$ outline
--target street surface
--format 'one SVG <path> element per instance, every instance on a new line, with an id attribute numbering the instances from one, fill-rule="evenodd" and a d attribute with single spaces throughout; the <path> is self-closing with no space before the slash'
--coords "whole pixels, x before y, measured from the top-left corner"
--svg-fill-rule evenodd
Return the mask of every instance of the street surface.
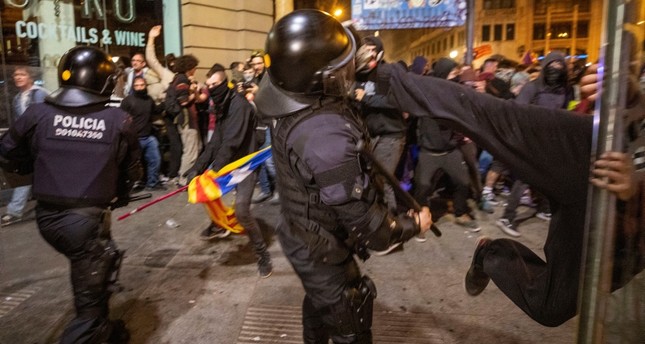
<path id="1" fill-rule="evenodd" d="M 254 255 L 245 236 L 237 235 L 207 242 L 199 239 L 199 234 L 209 223 L 202 206 L 188 204 L 186 194 L 182 193 L 121 221 L 116 221 L 117 217 L 149 200 L 138 201 L 113 212 L 112 233 L 120 248 L 127 250 L 120 276 L 124 290 L 111 298 L 111 317 L 124 319 L 132 335 L 131 343 L 191 343 L 301 343 L 300 308 L 304 293 L 301 284 L 284 256 L 273 232 L 278 218 L 279 206 L 267 202 L 254 206 L 253 210 L 266 235 L 271 238 L 270 248 L 274 267 L 273 275 L 266 279 L 259 278 Z M 449 214 L 436 223 L 444 234 L 440 239 L 428 234 L 428 241 L 423 243 L 412 240 L 404 245 L 404 250 L 384 257 L 372 257 L 360 266 L 375 282 L 379 292 L 375 304 L 373 331 L 375 343 L 538 343 L 563 344 L 575 341 L 576 318 L 555 329 L 541 326 L 527 317 L 492 284 L 478 297 L 468 297 L 463 288 L 463 279 L 470 263 L 477 236 L 506 237 L 494 224 L 504 209 L 497 206 L 493 216 L 478 212 L 482 232 L 473 234 L 454 224 Z M 56 343 L 65 325 L 74 316 L 67 260 L 41 239 L 34 220 L 0 228 L 0 344 Z M 519 240 L 540 253 L 547 230 L 546 222 L 533 218 L 523 223 Z M 170 218 L 180 225 L 173 228 L 165 224 Z M 167 191 L 154 191 L 153 197 L 159 197 Z"/>

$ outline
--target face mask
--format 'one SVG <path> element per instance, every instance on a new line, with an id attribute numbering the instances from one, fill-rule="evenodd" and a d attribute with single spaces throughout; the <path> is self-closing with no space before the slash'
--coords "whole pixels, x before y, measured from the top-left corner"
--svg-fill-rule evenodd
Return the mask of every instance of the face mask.
<path id="1" fill-rule="evenodd" d="M 246 73 L 245 71 L 244 76 L 244 81 L 247 82 L 251 82 L 253 80 L 254 76 L 254 74 L 252 73 Z"/>
<path id="2" fill-rule="evenodd" d="M 143 88 L 145 89 L 139 90 L 134 90 L 133 93 L 135 96 L 140 97 L 144 97 L 148 95 L 147 89 Z"/>
<path id="3" fill-rule="evenodd" d="M 224 99 L 227 94 L 228 90 L 229 90 L 227 81 L 224 81 L 219 85 L 210 89 L 209 92 L 211 98 L 215 104 L 219 104 L 223 103 Z"/>
<path id="4" fill-rule="evenodd" d="M 566 74 L 565 70 L 548 67 L 545 68 L 544 74 L 544 78 L 546 85 L 551 86 L 564 86 L 564 82 L 566 81 Z"/>

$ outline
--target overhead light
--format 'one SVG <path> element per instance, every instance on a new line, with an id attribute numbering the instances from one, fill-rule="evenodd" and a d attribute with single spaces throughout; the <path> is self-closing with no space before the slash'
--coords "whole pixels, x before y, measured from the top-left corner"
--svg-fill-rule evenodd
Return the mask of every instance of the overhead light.
<path id="1" fill-rule="evenodd" d="M 449 57 L 452 59 L 454 59 L 458 56 L 458 52 L 457 50 L 453 50 L 449 53 Z"/>
<path id="2" fill-rule="evenodd" d="M 333 15 L 338 18 L 339 17 L 343 14 L 343 10 L 342 8 L 338 8 L 334 10 Z"/>

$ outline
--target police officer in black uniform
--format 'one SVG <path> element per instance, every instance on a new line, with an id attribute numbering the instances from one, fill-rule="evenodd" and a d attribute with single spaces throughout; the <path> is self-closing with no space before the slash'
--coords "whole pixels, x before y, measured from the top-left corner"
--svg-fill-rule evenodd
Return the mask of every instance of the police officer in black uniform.
<path id="1" fill-rule="evenodd" d="M 61 58 L 58 70 L 60 88 L 47 97 L 45 103 L 31 105 L 0 140 L 0 155 L 5 159 L 19 163 L 23 173 L 33 169 L 33 196 L 38 201 L 36 209 L 37 223 L 41 234 L 46 241 L 69 259 L 76 315 L 63 332 L 60 343 L 125 343 L 129 338 L 122 321 L 108 321 L 108 300 L 114 288 L 122 254 L 117 248 L 110 234 L 110 208 L 127 204 L 130 181 L 139 180 L 142 171 L 139 162 L 140 151 L 136 134 L 131 128 L 131 118 L 120 109 L 106 106 L 116 82 L 116 67 L 107 54 L 95 47 L 74 47 Z"/>
<path id="2" fill-rule="evenodd" d="M 272 121 L 272 144 L 277 173 L 277 184 L 281 197 L 283 224 L 278 227 L 278 236 L 285 254 L 303 283 L 306 293 L 303 305 L 304 343 L 327 343 L 330 337 L 336 343 L 371 343 L 372 305 L 377 291 L 369 278 L 361 275 L 353 255 L 367 260 L 366 249 L 383 250 L 393 243 L 403 242 L 428 229 L 432 223 L 429 208 L 392 218 L 382 199 L 382 189 L 377 188 L 363 158 L 355 152 L 357 141 L 367 138 L 366 130 L 347 105 L 349 88 L 353 83 L 356 43 L 352 35 L 332 16 L 318 10 L 300 10 L 288 14 L 275 24 L 268 36 L 266 47 L 271 62 L 267 75 L 262 80 L 256 100 L 259 112 Z"/>

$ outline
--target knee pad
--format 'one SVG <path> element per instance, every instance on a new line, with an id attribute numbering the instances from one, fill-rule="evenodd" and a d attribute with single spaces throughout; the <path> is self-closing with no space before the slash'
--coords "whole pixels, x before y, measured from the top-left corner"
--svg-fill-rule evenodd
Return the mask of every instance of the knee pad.
<path id="1" fill-rule="evenodd" d="M 329 325 L 333 325 L 332 337 L 337 336 L 346 337 L 353 337 L 357 343 L 371 343 L 371 334 L 373 301 L 376 297 L 376 289 L 374 284 L 368 276 L 363 276 L 359 283 L 354 286 L 346 288 L 343 292 L 341 301 L 329 307 L 329 312 L 323 317 L 329 317 L 328 321 L 324 321 Z"/>
<path id="2" fill-rule="evenodd" d="M 95 294 L 97 293 L 117 291 L 117 281 L 121 263 L 124 253 L 117 249 L 114 241 L 97 239 L 91 241 L 86 244 L 84 263 L 80 269 L 82 271 L 77 271 L 78 292 L 85 292 Z"/>

